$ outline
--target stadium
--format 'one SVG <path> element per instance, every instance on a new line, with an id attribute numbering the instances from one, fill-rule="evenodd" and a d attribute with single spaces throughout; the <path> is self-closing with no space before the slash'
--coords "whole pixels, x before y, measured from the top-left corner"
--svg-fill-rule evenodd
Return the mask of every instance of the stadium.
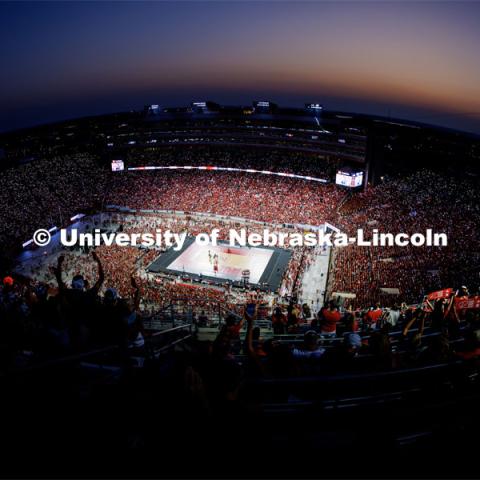
<path id="1" fill-rule="evenodd" d="M 300 473 L 298 462 L 315 467 L 319 450 L 326 456 L 317 467 L 330 474 L 328 458 L 366 458 L 373 453 L 403 459 L 397 471 L 404 474 L 416 457 L 432 463 L 439 451 L 455 456 L 473 449 L 464 439 L 478 428 L 480 333 L 480 226 L 479 193 L 480 140 L 477 136 L 402 120 L 327 110 L 315 102 L 300 108 L 284 108 L 270 101 L 253 101 L 250 105 L 226 106 L 208 101 L 195 101 L 184 107 L 145 106 L 143 110 L 84 118 L 1 134 L 0 217 L 1 260 L 0 313 L 2 320 L 1 372 L 7 410 L 23 413 L 5 438 L 5 448 L 35 451 L 42 443 L 42 432 L 53 429 L 55 440 L 46 447 L 66 456 L 79 444 L 93 456 L 101 452 L 140 452 L 148 464 L 161 451 L 164 471 L 174 476 L 179 466 L 168 460 L 171 452 L 184 448 L 186 458 L 193 458 L 190 475 L 205 456 L 237 454 L 247 448 L 267 457 L 289 451 L 289 458 L 270 468 L 274 475 Z M 361 228 L 370 239 L 373 230 L 411 235 L 431 229 L 449 237 L 443 247 L 294 245 L 293 234 L 344 232 L 351 236 Z M 108 244 L 108 234 L 157 235 L 168 231 L 183 243 L 125 246 Z M 263 235 L 265 229 L 287 240 L 280 246 L 229 245 L 229 231 Z M 105 234 L 99 245 L 61 244 L 60 230 Z M 218 228 L 218 244 L 197 245 L 194 237 Z M 67 424 L 55 417 L 52 402 L 72 405 Z M 39 246 L 37 230 L 47 231 L 51 241 Z M 238 465 L 239 474 L 252 473 L 253 462 Z"/>

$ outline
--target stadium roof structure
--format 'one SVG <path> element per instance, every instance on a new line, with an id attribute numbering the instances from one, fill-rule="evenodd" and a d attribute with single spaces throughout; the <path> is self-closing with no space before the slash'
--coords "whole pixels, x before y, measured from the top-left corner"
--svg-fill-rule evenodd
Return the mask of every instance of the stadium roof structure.
<path id="1" fill-rule="evenodd" d="M 41 155 L 80 149 L 92 150 L 101 155 L 117 154 L 120 149 L 156 148 L 178 146 L 213 145 L 217 148 L 266 148 L 289 149 L 355 163 L 368 164 L 370 181 L 376 183 L 385 175 L 404 173 L 424 167 L 429 168 L 440 163 L 453 164 L 468 174 L 480 175 L 480 136 L 399 119 L 330 110 L 315 102 L 299 107 L 287 107 L 263 100 L 246 105 L 222 105 L 209 100 L 197 100 L 186 106 L 164 106 L 154 103 L 140 110 L 76 119 L 0 134 L 0 148 L 5 152 L 0 168 L 16 165 L 28 158 L 34 159 Z"/>

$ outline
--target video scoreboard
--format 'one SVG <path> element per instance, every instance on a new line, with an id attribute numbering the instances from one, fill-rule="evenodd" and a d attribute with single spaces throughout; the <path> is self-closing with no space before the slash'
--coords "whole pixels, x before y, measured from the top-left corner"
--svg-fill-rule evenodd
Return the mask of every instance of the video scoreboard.
<path id="1" fill-rule="evenodd" d="M 336 174 L 336 184 L 342 186 L 350 188 L 354 188 L 359 187 L 363 184 L 364 171 L 338 170 Z"/>

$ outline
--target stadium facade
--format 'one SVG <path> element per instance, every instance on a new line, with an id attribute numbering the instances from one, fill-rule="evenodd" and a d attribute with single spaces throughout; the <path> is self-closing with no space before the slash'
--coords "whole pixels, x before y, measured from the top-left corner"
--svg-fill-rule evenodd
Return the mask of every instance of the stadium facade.
<path id="1" fill-rule="evenodd" d="M 268 101 L 256 101 L 246 106 L 224 106 L 208 101 L 196 101 L 185 107 L 168 107 L 152 104 L 141 110 L 72 120 L 1 134 L 0 147 L 3 151 L 0 168 L 27 163 L 44 156 L 80 151 L 93 151 L 107 161 L 125 157 L 127 152 L 177 147 L 214 146 L 225 148 L 246 148 L 291 150 L 313 155 L 317 162 L 332 159 L 340 161 L 343 167 L 365 171 L 365 182 L 378 183 L 387 175 L 406 174 L 413 170 L 451 163 L 468 174 L 477 175 L 480 156 L 480 137 L 471 134 L 398 119 L 327 110 L 317 103 L 306 104 L 304 108 L 285 108 Z"/>

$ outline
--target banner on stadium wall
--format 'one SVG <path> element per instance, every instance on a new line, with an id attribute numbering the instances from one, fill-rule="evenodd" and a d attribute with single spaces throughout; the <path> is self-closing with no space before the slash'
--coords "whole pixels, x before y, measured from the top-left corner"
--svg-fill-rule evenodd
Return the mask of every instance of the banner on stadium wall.
<path id="1" fill-rule="evenodd" d="M 327 179 L 281 172 L 276 172 L 264 170 L 249 169 L 245 169 L 230 167 L 208 166 L 143 166 L 139 167 L 128 167 L 127 171 L 148 170 L 196 170 L 219 171 L 254 173 L 299 179 L 324 183 L 329 183 Z"/>
<path id="2" fill-rule="evenodd" d="M 355 293 L 341 292 L 333 292 L 332 295 L 333 297 L 350 298 L 352 299 L 357 297 Z"/>
<path id="3" fill-rule="evenodd" d="M 467 297 L 456 297 L 455 300 L 455 308 L 458 310 L 476 309 L 480 309 L 480 297 L 478 294 L 477 296 Z"/>
<path id="4" fill-rule="evenodd" d="M 397 288 L 389 288 L 384 287 L 380 288 L 380 291 L 387 294 L 394 295 L 398 295 L 400 294 L 400 290 Z"/>
<path id="5" fill-rule="evenodd" d="M 448 298 L 452 295 L 453 291 L 452 287 L 447 289 L 439 290 L 431 293 L 427 295 L 427 299 L 430 300 L 437 300 L 441 299 Z"/>
<path id="6" fill-rule="evenodd" d="M 293 227 L 295 227 L 299 229 L 303 229 L 305 231 L 318 231 L 322 230 L 325 231 L 326 227 L 327 224 L 320 225 L 318 226 L 314 226 L 306 224 L 294 224 Z"/>

